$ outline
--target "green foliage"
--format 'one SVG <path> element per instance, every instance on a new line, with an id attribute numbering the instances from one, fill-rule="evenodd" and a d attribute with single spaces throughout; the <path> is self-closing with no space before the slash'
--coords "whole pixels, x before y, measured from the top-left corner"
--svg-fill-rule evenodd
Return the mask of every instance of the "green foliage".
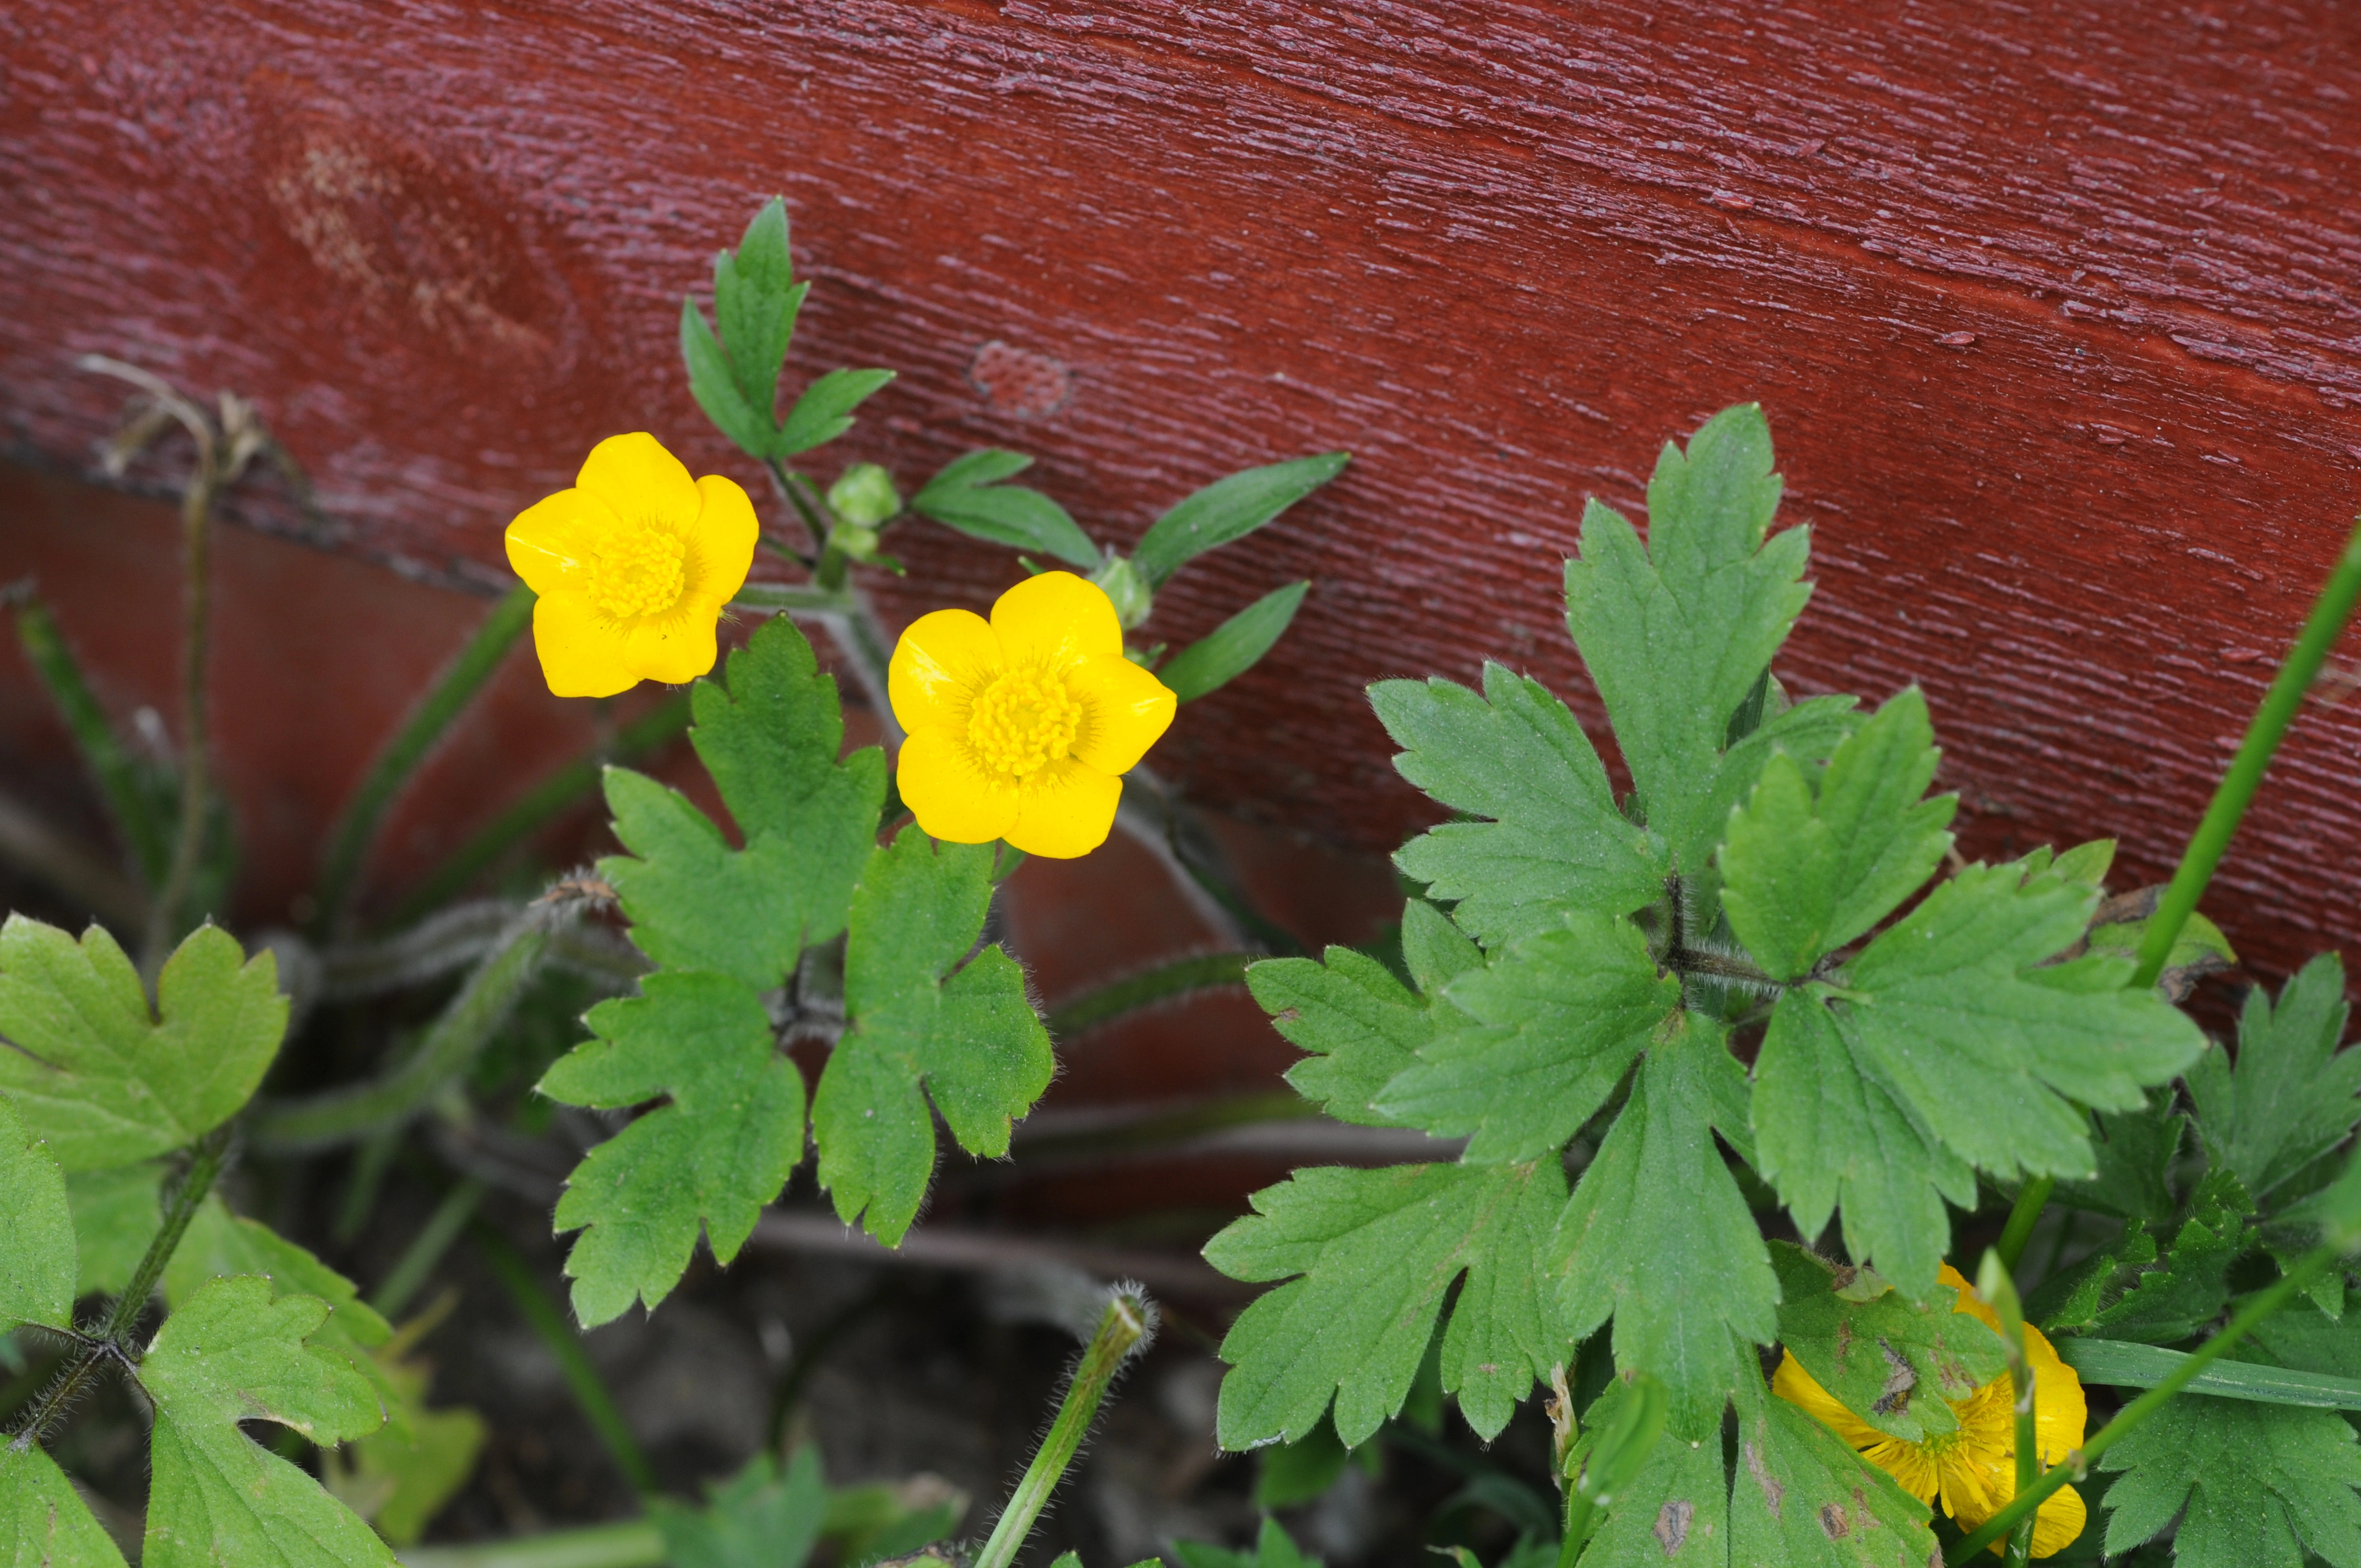
<path id="1" fill-rule="evenodd" d="M 210 1281 L 170 1317 L 139 1365 L 138 1380 L 155 1407 L 151 1486 L 141 1562 L 149 1568 L 240 1563 L 335 1564 L 342 1568 L 390 1563 L 392 1556 L 378 1536 L 302 1471 L 248 1439 L 238 1422 L 270 1420 L 324 1444 L 360 1436 L 379 1427 L 382 1418 L 377 1392 L 341 1354 L 310 1343 L 331 1315 L 327 1302 L 299 1294 L 274 1299 L 270 1281 L 252 1277 Z"/>
<path id="2" fill-rule="evenodd" d="M 1151 590 L 1160 587 L 1179 567 L 1195 556 L 1237 540 L 1267 524 L 1282 511 L 1340 474 L 1349 461 L 1349 453 L 1334 452 L 1245 470 L 1204 487 L 1170 508 L 1142 537 L 1131 560 Z"/>
<path id="3" fill-rule="evenodd" d="M 76 1290 L 76 1244 L 65 1175 L 43 1144 L 33 1138 L 6 1100 L 0 1100 L 0 1191 L 8 1194 L 7 1224 L 0 1229 L 0 1332 L 25 1322 L 61 1328 L 70 1326 Z"/>
<path id="4" fill-rule="evenodd" d="M 859 1216 L 871 1234 L 893 1245 L 914 1220 L 936 1157 L 931 1103 L 963 1149 L 990 1157 L 1006 1153 L 1012 1124 L 1048 1086 L 1053 1066 L 1049 1036 L 1027 1001 L 1021 970 L 994 944 L 962 964 L 981 932 L 990 900 L 992 846 L 936 844 L 912 826 L 873 861 L 853 901 L 845 965 L 845 1004 L 855 1024 L 832 1051 L 813 1100 L 813 1124 L 819 1146 L 819 1177 L 847 1224 Z"/>
<path id="5" fill-rule="evenodd" d="M 162 1223 L 159 1189 L 165 1174 L 159 1163 L 148 1163 L 104 1170 L 78 1172 L 67 1179 L 67 1189 L 80 1255 L 75 1293 L 79 1296 L 118 1292 L 127 1286 L 140 1257 Z"/>
<path id="6" fill-rule="evenodd" d="M 2265 1199 L 2345 1139 L 2361 1119 L 2361 1051 L 2337 1051 L 2348 1016 L 2343 964 L 2336 954 L 2314 958 L 2283 989 L 2276 1003 L 2258 987 L 2249 992 L 2239 1023 L 2235 1068 L 2220 1047 L 2210 1047 L 2187 1074 L 2190 1094 L 2209 1157 L 2216 1168 L 2232 1171 L 2257 1201 Z"/>
<path id="7" fill-rule="evenodd" d="M 759 1453 L 732 1478 L 707 1486 L 707 1505 L 699 1509 L 666 1500 L 658 1502 L 653 1509 L 672 1568 L 803 1568 L 819 1537 L 827 1516 L 829 1498 L 817 1447 L 807 1445 L 798 1450 L 783 1471 L 768 1453 Z"/>
<path id="8" fill-rule="evenodd" d="M 1087 571 L 1097 567 L 1104 555 L 1061 507 L 1039 491 L 1002 483 L 1032 466 L 1030 457 L 1001 449 L 983 449 L 964 455 L 941 469 L 909 502 L 911 510 L 972 537 L 1053 557 Z"/>
<path id="9" fill-rule="evenodd" d="M 2099 1173 L 2089 1180 L 2060 1183 L 2057 1199 L 2066 1204 L 2144 1223 L 2169 1223 L 2178 1208 L 2172 1175 L 2189 1124 L 2189 1118 L 2174 1111 L 2172 1096 L 2167 1091 L 2151 1091 L 2147 1103 L 2136 1110 L 2093 1113 L 2092 1148 Z"/>
<path id="10" fill-rule="evenodd" d="M 888 371 L 838 369 L 822 376 L 805 390 L 782 425 L 775 418 L 778 383 L 801 304 L 810 285 L 794 280 L 784 201 L 774 197 L 752 219 L 737 250 L 716 254 L 714 292 L 719 337 L 692 298 L 683 299 L 679 330 L 681 349 L 692 393 L 715 426 L 749 455 L 759 458 L 789 457 L 833 439 L 850 427 L 851 410 L 894 378 Z"/>
<path id="11" fill-rule="evenodd" d="M 1517 1402 L 1556 1359 L 1541 1276 L 1543 1252 L 1566 1191 L 1560 1166 L 1552 1159 L 1527 1166 L 1420 1165 L 1377 1170 L 1323 1168 L 1298 1171 L 1287 1183 L 1255 1195 L 1256 1214 L 1232 1223 L 1207 1244 L 1206 1257 L 1235 1278 L 1290 1281 L 1257 1299 L 1236 1321 L 1221 1349 L 1234 1368 L 1221 1387 L 1216 1430 L 1224 1447 L 1245 1448 L 1273 1440 L 1301 1442 L 1334 1399 L 1335 1436 L 1348 1447 L 1361 1442 L 1403 1405 L 1453 1281 L 1466 1276 L 1442 1340 L 1441 1379 L 1476 1431 L 1488 1438 L 1502 1429 Z"/>
<path id="12" fill-rule="evenodd" d="M 1254 666 L 1286 632 L 1311 586 L 1307 579 L 1276 589 L 1231 617 L 1208 636 L 1191 644 L 1157 672 L 1159 679 L 1184 703 L 1211 694 Z"/>
<path id="13" fill-rule="evenodd" d="M 0 1561 L 14 1568 L 125 1568 L 123 1556 L 47 1452 L 36 1444 L 24 1447 L 0 1442 Z"/>
<path id="14" fill-rule="evenodd" d="M 2180 1515 L 2173 1548 L 2177 1568 L 2303 1568 L 2309 1551 L 2343 1568 L 2361 1563 L 2361 1448 L 2348 1421 L 2334 1412 L 2184 1395 L 2168 1403 L 2099 1459 L 2100 1470 L 2118 1473 L 2106 1494 L 2105 1550 L 2112 1554 L 2127 1551 L 2156 1536 Z"/>
<path id="15" fill-rule="evenodd" d="M 641 996 L 601 1002 L 586 1019 L 597 1036 L 552 1067 L 538 1087 L 564 1103 L 620 1109 L 665 1096 L 666 1102 L 591 1151 L 576 1169 L 555 1212 L 557 1230 L 584 1232 L 566 1260 L 576 1312 L 587 1326 L 609 1321 L 639 1299 L 654 1308 L 686 1269 L 701 1227 L 717 1260 L 730 1262 L 802 1157 L 806 1091 L 794 1063 L 776 1049 L 770 1022 L 752 989 L 726 974 L 661 972 L 643 979 Z"/>
<path id="16" fill-rule="evenodd" d="M 1730 1547 L 1731 1563 L 1779 1564 L 1788 1568 L 1924 1568 L 1939 1555 L 1927 1524 L 1930 1510 L 1903 1491 L 1886 1473 L 1864 1462 L 1829 1430 L 1798 1408 L 1765 1393 L 1757 1378 L 1741 1385 L 1737 1463 L 1731 1478 Z"/>
<path id="17" fill-rule="evenodd" d="M 1446 823 L 1411 841 L 1395 858 L 1403 873 L 1428 885 L 1429 897 L 1455 904 L 1454 922 L 1489 948 L 1551 928 L 1574 909 L 1608 916 L 1626 915 L 1660 898 L 1667 867 L 1661 841 L 1618 811 L 1602 763 L 1572 712 L 1537 683 L 1488 662 L 1482 696 L 1444 680 L 1383 682 L 1370 688 L 1371 706 L 1402 751 L 1394 762 L 1405 778 L 1447 806 L 1489 821 Z"/>
<path id="18" fill-rule="evenodd" d="M 69 1172 L 121 1165 L 181 1147 L 233 1114 L 250 1096 L 275 1054 L 286 1026 L 289 1004 L 278 990 L 275 959 L 267 951 L 247 961 L 235 939 L 209 926 L 192 933 L 164 964 L 158 982 L 159 1010 L 151 1013 L 137 971 L 105 929 L 91 926 L 80 942 L 57 928 L 13 914 L 0 929 L 0 1034 L 16 1048 L 0 1050 L 0 1091 L 12 1096 L 21 1118 Z"/>
<path id="19" fill-rule="evenodd" d="M 2219 1174 L 2210 1178 L 2192 1201 L 2189 1213 L 2157 1265 L 2118 1280 L 2122 1293 L 2092 1314 L 2086 1332 L 2112 1339 L 2164 1344 L 2190 1338 L 2218 1315 L 2229 1298 L 2229 1267 L 2246 1248 L 2248 1239 L 2244 1222 L 2252 1207 L 2234 1176 Z"/>
<path id="20" fill-rule="evenodd" d="M 1320 1559 L 1306 1557 L 1277 1520 L 1265 1516 L 1253 1552 L 1241 1552 L 1197 1542 L 1175 1542 L 1173 1552 L 1184 1568 L 1321 1568 Z"/>
<path id="21" fill-rule="evenodd" d="M 1791 1243 L 1773 1243 L 1770 1248 L 1782 1291 L 1778 1313 L 1779 1340 L 1819 1385 L 1866 1423 L 1907 1442 L 1958 1430 L 1950 1402 L 1963 1400 L 2005 1371 L 2005 1350 L 1999 1335 L 1971 1314 L 1955 1311 L 1956 1291 L 1939 1288 L 1922 1301 L 1912 1301 L 1866 1271 L 1839 1269 Z"/>

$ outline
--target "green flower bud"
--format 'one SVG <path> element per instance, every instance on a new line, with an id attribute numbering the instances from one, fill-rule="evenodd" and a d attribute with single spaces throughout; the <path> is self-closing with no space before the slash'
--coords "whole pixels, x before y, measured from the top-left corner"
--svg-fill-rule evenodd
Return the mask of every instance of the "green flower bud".
<path id="1" fill-rule="evenodd" d="M 827 493 L 828 505 L 841 522 L 862 530 L 873 530 L 898 515 L 903 504 L 890 473 L 880 466 L 866 463 L 850 466 Z M 857 554 L 847 545 L 847 554 Z M 875 544 L 873 532 L 870 544 Z"/>
<path id="2" fill-rule="evenodd" d="M 840 521 L 830 535 L 830 543 L 848 558 L 858 561 L 868 561 L 873 556 L 879 543 L 879 534 L 874 528 L 850 521 Z"/>
<path id="3" fill-rule="evenodd" d="M 1119 556 L 1110 555 L 1109 559 L 1091 578 L 1112 600 L 1122 627 L 1127 630 L 1138 627 L 1149 617 L 1153 609 L 1153 594 L 1128 560 Z"/>

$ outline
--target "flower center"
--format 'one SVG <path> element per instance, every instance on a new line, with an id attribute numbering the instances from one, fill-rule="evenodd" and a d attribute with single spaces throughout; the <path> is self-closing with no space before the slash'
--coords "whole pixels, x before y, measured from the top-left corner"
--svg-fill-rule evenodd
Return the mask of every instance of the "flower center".
<path id="1" fill-rule="evenodd" d="M 619 527 L 598 550 L 596 573 L 588 595 L 598 612 L 616 620 L 627 620 L 670 609 L 680 600 L 685 585 L 685 542 L 670 530 L 650 521 Z"/>
<path id="2" fill-rule="evenodd" d="M 967 736 L 979 765 L 988 773 L 1010 774 L 1022 781 L 1049 763 L 1069 756 L 1076 737 L 1082 709 L 1056 676 L 1012 670 L 997 677 L 973 699 Z"/>

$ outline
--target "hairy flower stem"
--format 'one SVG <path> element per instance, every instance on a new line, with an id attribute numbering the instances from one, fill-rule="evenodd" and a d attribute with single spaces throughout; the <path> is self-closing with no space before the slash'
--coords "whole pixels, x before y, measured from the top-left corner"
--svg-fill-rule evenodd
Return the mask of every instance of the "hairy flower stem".
<path id="1" fill-rule="evenodd" d="M 183 609 L 181 658 L 181 769 L 177 834 L 164 879 L 150 905 L 142 957 L 151 982 L 179 933 L 180 918 L 201 858 L 207 816 L 209 730 L 207 677 L 209 642 L 211 521 L 222 477 L 214 432 L 203 415 L 175 397 L 168 403 L 196 443 L 198 462 L 182 492 Z"/>
<path id="2" fill-rule="evenodd" d="M 2034 1515 L 2042 1502 L 2070 1479 L 2080 1478 L 2104 1452 L 2137 1428 L 2201 1374 L 2205 1367 L 2235 1347 L 2253 1329 L 2305 1289 L 2339 1260 L 2341 1248 L 2325 1244 L 2304 1256 L 2281 1278 L 2249 1299 L 2220 1332 L 2180 1363 L 2169 1375 L 2135 1399 L 2059 1464 L 2050 1467 L 1988 1520 L 1952 1547 L 1944 1559 L 1950 1568 L 1961 1568 L 1985 1548 L 2011 1533 L 2020 1522 Z"/>
<path id="3" fill-rule="evenodd" d="M 1121 1365 L 1152 1331 L 1152 1310 L 1144 1296 L 1127 1289 L 1115 1295 L 1106 1307 L 1094 1335 L 1081 1357 L 1053 1425 L 973 1564 L 973 1568 L 1008 1568 L 1071 1461 Z"/>
<path id="4" fill-rule="evenodd" d="M 226 1163 L 234 1135 L 232 1124 L 225 1123 L 191 1145 L 191 1165 L 165 1200 L 162 1223 L 95 1335 L 89 1336 L 64 1372 L 52 1383 L 16 1434 L 12 1446 L 20 1450 L 39 1440 L 71 1406 L 102 1366 L 109 1361 L 127 1362 L 136 1358 L 130 1337 L 194 1215 Z"/>
<path id="5" fill-rule="evenodd" d="M 374 762 L 367 776 L 346 802 L 329 837 L 311 924 L 315 938 L 331 933 L 343 925 L 365 861 L 385 814 L 426 755 L 500 667 L 532 620 L 537 596 L 522 583 L 501 599 L 442 672 Z"/>

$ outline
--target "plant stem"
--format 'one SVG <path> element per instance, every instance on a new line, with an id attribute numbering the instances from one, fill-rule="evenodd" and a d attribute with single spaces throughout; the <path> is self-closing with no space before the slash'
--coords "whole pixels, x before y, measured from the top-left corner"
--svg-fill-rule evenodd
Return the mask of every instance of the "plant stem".
<path id="1" fill-rule="evenodd" d="M 600 1375 L 586 1353 L 579 1337 L 507 1239 L 480 1220 L 469 1231 L 478 1252 L 508 1293 L 520 1314 L 555 1356 L 578 1406 L 621 1473 L 643 1497 L 654 1497 L 659 1490 L 653 1473 Z"/>
<path id="2" fill-rule="evenodd" d="M 2013 1207 L 1995 1248 L 2004 1268 L 2013 1275 L 2055 1185 L 2054 1177 L 2034 1177 L 2026 1183 Z"/>
<path id="3" fill-rule="evenodd" d="M 397 904 L 383 924 L 391 929 L 406 927 L 450 900 L 516 844 L 533 834 L 597 786 L 603 766 L 634 761 L 675 738 L 687 727 L 691 715 L 689 694 L 681 691 L 617 731 L 609 743 L 562 767 L 532 788 L 439 864 Z"/>
<path id="4" fill-rule="evenodd" d="M 2267 768 L 2361 596 L 2361 522 L 2356 527 L 2261 704 L 2235 758 L 2147 927 L 2131 987 L 2143 990 L 2157 983 L 2185 923 L 2194 910 L 2254 795 Z"/>
<path id="5" fill-rule="evenodd" d="M 1150 1332 L 1150 1308 L 1144 1297 L 1123 1291 L 1110 1299 L 1092 1341 L 1082 1353 L 1052 1427 L 973 1563 L 973 1568 L 1008 1568 L 1075 1454 L 1120 1366 Z"/>
<path id="6" fill-rule="evenodd" d="M 203 850 L 207 813 L 209 725 L 206 686 L 209 641 L 211 512 L 220 480 L 215 441 L 210 425 L 201 416 L 181 421 L 197 443 L 198 464 L 182 492 L 183 591 L 181 666 L 181 771 L 177 834 L 166 874 L 149 907 L 143 968 L 153 977 L 180 933 L 181 918 Z"/>
<path id="7" fill-rule="evenodd" d="M 495 1036 L 534 977 L 555 923 L 572 911 L 570 902 L 530 905 L 492 946 L 457 994 L 407 1058 L 383 1076 L 308 1097 L 258 1105 L 252 1128 L 258 1146 L 278 1152 L 303 1152 L 352 1142 L 403 1121 L 423 1109 Z"/>
<path id="8" fill-rule="evenodd" d="M 468 1176 L 458 1182 L 445 1195 L 415 1237 L 368 1299 L 368 1305 L 389 1320 L 397 1317 L 423 1284 L 452 1245 L 466 1229 L 487 1189 L 482 1180 Z"/>
<path id="9" fill-rule="evenodd" d="M 136 1360 L 130 1337 L 195 1213 L 223 1169 L 234 1137 L 233 1124 L 224 1123 L 191 1145 L 191 1165 L 165 1200 L 162 1223 L 95 1336 L 88 1339 L 63 1375 L 50 1386 L 16 1435 L 17 1444 L 37 1441 L 66 1410 L 104 1362 Z"/>
<path id="10" fill-rule="evenodd" d="M 643 1519 L 467 1546 L 414 1548 L 397 1554 L 396 1561 L 406 1568 L 661 1568 L 668 1560 L 667 1547 L 656 1524 Z"/>
<path id="11" fill-rule="evenodd" d="M 2026 1348 L 2026 1332 L 2021 1303 L 2008 1268 L 1996 1249 L 1987 1253 L 1978 1279 L 1977 1291 L 2002 1319 L 2002 1334 L 2014 1398 L 2015 1492 L 2030 1491 L 2041 1473 L 2036 1417 L 2036 1383 Z M 2037 1515 L 2028 1512 L 2007 1540 L 2003 1568 L 2028 1568 L 2031 1540 Z"/>
<path id="12" fill-rule="evenodd" d="M 2059 1464 L 2050 1467 L 2028 1488 L 2020 1489 L 2013 1500 L 1950 1549 L 1944 1561 L 1952 1568 L 1961 1568 L 1974 1554 L 2012 1531 L 2020 1521 L 2037 1512 L 2041 1502 L 2069 1480 L 2086 1474 L 2091 1464 L 2144 1422 L 2169 1399 L 2180 1392 L 2210 1364 L 2235 1346 L 2255 1326 L 2268 1318 L 2339 1260 L 2339 1248 L 2323 1245 L 2303 1257 L 2291 1271 L 2250 1299 L 2213 1339 L 2190 1354 L 2169 1375 L 2136 1398 Z"/>
<path id="13" fill-rule="evenodd" d="M 343 809 L 330 835 L 317 890 L 312 926 L 315 938 L 341 927 L 382 817 L 426 755 L 500 667 L 531 621 L 537 596 L 522 583 L 502 598 L 433 683 L 381 751 Z"/>
<path id="14" fill-rule="evenodd" d="M 1246 968 L 1260 956 L 1253 953 L 1224 952 L 1191 956 L 1129 977 L 1086 994 L 1051 1012 L 1047 1022 L 1053 1037 L 1066 1038 L 1146 1006 L 1196 991 L 1243 984 Z"/>
<path id="15" fill-rule="evenodd" d="M 730 602 L 734 608 L 799 614 L 841 613 L 849 608 L 850 600 L 841 590 L 833 591 L 807 584 L 750 583 L 743 585 Z"/>

